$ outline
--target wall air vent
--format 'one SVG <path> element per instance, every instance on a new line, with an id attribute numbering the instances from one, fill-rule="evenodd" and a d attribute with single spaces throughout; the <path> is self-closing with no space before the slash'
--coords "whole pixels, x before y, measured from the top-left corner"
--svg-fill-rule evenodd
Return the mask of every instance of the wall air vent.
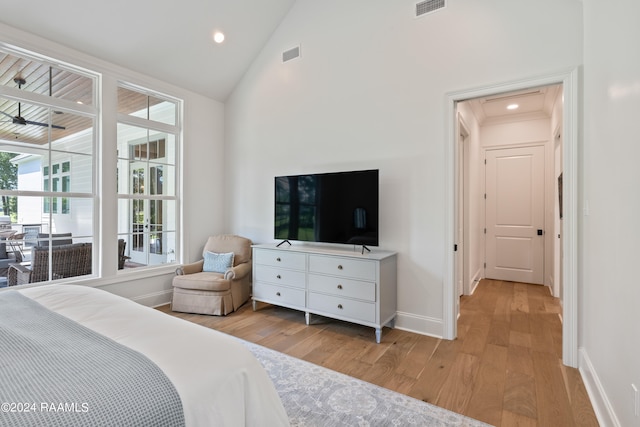
<path id="1" fill-rule="evenodd" d="M 286 62 L 294 59 L 300 57 L 300 46 L 296 46 L 296 47 L 290 49 L 283 52 L 282 57 L 282 62 Z"/>
<path id="2" fill-rule="evenodd" d="M 430 13 L 434 12 L 443 8 L 446 6 L 446 0 L 426 0 L 415 4 L 415 9 L 416 17 L 420 17 Z"/>

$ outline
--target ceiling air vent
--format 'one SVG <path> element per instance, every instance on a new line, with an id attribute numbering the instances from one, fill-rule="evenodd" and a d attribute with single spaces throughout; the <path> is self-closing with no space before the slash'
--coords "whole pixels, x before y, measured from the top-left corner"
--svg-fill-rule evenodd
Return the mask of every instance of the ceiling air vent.
<path id="1" fill-rule="evenodd" d="M 296 46 L 296 47 L 290 49 L 282 53 L 282 62 L 286 62 L 294 59 L 299 57 L 300 55 L 300 46 Z"/>
<path id="2" fill-rule="evenodd" d="M 426 0 L 415 4 L 415 9 L 416 13 L 416 17 L 420 17 L 425 15 L 436 11 L 445 7 L 445 0 Z"/>

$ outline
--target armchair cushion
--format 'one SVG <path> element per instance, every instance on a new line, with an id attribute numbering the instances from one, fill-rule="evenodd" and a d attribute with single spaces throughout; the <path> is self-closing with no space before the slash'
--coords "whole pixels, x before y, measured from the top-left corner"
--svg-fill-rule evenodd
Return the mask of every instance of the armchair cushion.
<path id="1" fill-rule="evenodd" d="M 231 268 L 234 264 L 234 252 L 222 253 L 218 253 L 207 251 L 205 251 L 204 256 L 204 262 L 203 266 L 202 271 L 206 272 L 210 272 L 225 273 L 227 269 Z"/>
<path id="2" fill-rule="evenodd" d="M 231 287 L 232 283 L 224 278 L 223 274 L 214 272 L 200 272 L 187 275 L 174 276 L 173 283 L 174 288 L 208 291 L 229 291 Z"/>

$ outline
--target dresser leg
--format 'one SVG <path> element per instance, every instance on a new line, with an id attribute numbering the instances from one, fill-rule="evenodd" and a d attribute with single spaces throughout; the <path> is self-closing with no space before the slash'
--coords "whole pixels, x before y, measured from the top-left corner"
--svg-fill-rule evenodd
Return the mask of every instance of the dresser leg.
<path id="1" fill-rule="evenodd" d="M 310 314 L 309 312 L 305 312 L 305 321 L 306 325 L 309 325 L 310 323 Z"/>
<path id="2" fill-rule="evenodd" d="M 381 342 L 382 328 L 376 328 L 375 332 L 376 338 L 376 342 L 379 344 Z"/>
<path id="3" fill-rule="evenodd" d="M 257 309 L 257 302 L 258 301 L 254 300 L 252 302 L 252 307 L 253 311 L 256 311 Z"/>

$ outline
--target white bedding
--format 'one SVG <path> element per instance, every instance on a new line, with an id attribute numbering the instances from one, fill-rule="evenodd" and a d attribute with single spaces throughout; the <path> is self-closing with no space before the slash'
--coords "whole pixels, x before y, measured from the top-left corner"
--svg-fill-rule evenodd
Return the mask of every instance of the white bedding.
<path id="1" fill-rule="evenodd" d="M 183 404 L 186 426 L 289 426 L 288 418 L 278 395 L 265 370 L 250 352 L 234 338 L 219 332 L 176 318 L 126 299 L 95 288 L 75 285 L 48 285 L 19 290 L 22 294 L 36 301 L 47 308 L 58 313 L 145 355 L 162 369 L 175 386 Z"/>

